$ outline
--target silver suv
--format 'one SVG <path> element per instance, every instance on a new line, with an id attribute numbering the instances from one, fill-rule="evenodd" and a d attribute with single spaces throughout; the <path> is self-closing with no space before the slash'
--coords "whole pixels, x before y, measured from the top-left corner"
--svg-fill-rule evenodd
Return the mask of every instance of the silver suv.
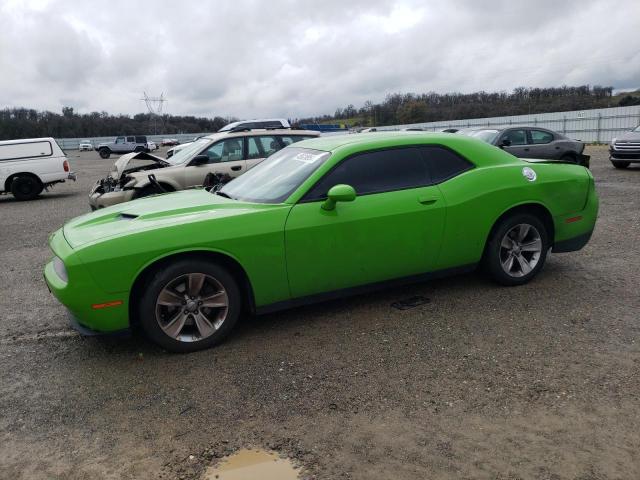
<path id="1" fill-rule="evenodd" d="M 89 202 L 92 210 L 163 192 L 170 192 L 203 185 L 208 174 L 215 174 L 227 179 L 237 177 L 260 162 L 273 153 L 295 142 L 319 136 L 319 132 L 300 130 L 243 130 L 212 134 L 198 139 L 191 143 L 167 160 L 144 152 L 134 153 L 121 156 L 114 164 L 113 170 L 106 177 L 95 184 L 89 195 Z"/>
<path id="2" fill-rule="evenodd" d="M 138 135 L 139 136 L 120 136 L 116 138 L 114 142 L 100 143 L 96 148 L 101 157 L 106 159 L 110 157 L 111 153 L 116 153 L 120 154 L 134 152 L 149 152 L 147 137 Z"/>

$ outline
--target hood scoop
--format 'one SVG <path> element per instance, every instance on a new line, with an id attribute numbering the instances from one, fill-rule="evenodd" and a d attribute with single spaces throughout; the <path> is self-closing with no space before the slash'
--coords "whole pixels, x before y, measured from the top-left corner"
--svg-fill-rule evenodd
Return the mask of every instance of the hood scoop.
<path id="1" fill-rule="evenodd" d="M 126 213 L 120 213 L 118 217 L 119 218 L 123 220 L 132 220 L 138 218 L 138 215 Z"/>

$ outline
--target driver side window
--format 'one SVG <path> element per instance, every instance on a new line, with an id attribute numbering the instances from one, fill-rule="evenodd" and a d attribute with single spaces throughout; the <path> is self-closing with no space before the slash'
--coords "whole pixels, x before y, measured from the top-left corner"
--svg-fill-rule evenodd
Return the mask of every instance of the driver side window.
<path id="1" fill-rule="evenodd" d="M 125 142 L 125 137 L 118 137 L 117 136 L 115 144 L 116 143 L 117 144 L 124 144 Z"/>
<path id="2" fill-rule="evenodd" d="M 209 158 L 209 163 L 214 163 L 236 161 L 243 160 L 243 149 L 242 147 L 243 141 L 242 137 L 236 137 L 217 142 L 201 153 L 206 154 Z"/>
<path id="3" fill-rule="evenodd" d="M 527 143 L 526 134 L 525 130 L 510 130 L 505 132 L 502 138 L 503 140 L 507 139 L 511 141 L 511 146 L 521 145 L 525 145 Z"/>

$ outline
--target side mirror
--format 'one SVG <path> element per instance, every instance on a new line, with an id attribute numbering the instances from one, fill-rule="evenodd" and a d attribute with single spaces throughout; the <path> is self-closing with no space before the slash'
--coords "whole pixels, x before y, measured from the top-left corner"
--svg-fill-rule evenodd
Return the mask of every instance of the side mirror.
<path id="1" fill-rule="evenodd" d="M 327 198 L 322 205 L 322 209 L 327 210 L 334 210 L 337 202 L 349 202 L 354 201 L 356 197 L 356 193 L 353 187 L 343 184 L 339 184 L 334 186 L 328 191 Z"/>
<path id="2" fill-rule="evenodd" d="M 506 147 L 511 146 L 511 140 L 507 138 L 504 138 L 500 143 L 500 147 Z"/>
<path id="3" fill-rule="evenodd" d="M 208 155 L 204 154 L 201 154 L 196 156 L 191 160 L 190 165 L 195 166 L 206 164 L 210 161 Z"/>

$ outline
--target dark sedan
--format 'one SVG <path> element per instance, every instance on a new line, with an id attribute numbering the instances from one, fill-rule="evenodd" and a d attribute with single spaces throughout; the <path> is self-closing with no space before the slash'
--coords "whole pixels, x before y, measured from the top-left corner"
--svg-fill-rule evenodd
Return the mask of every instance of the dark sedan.
<path id="1" fill-rule="evenodd" d="M 519 127 L 504 128 L 474 128 L 462 130 L 457 133 L 474 137 L 501 148 L 517 157 L 524 158 L 553 159 L 573 162 L 588 167 L 590 156 L 582 154 L 586 145 L 578 140 L 573 140 L 555 131 L 537 127 Z"/>

